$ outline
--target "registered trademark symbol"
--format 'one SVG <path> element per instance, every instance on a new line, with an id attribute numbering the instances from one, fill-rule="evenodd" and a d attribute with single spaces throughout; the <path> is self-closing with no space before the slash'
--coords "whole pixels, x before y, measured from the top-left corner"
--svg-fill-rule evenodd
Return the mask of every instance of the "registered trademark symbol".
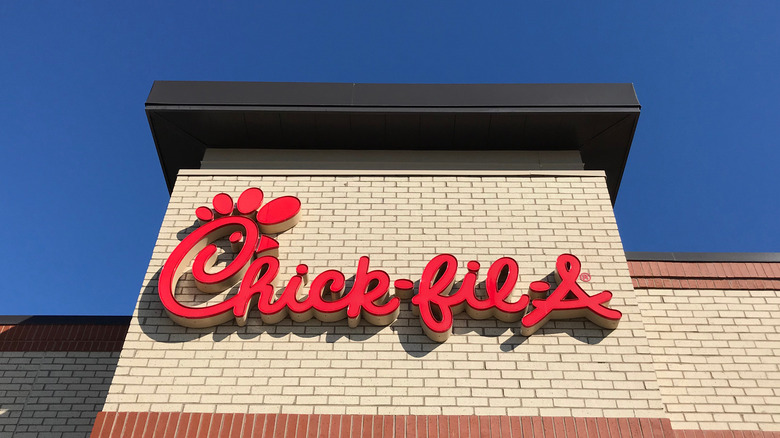
<path id="1" fill-rule="evenodd" d="M 591 276 L 589 273 L 585 272 L 584 272 L 580 274 L 580 280 L 584 282 L 588 282 L 591 280 Z"/>

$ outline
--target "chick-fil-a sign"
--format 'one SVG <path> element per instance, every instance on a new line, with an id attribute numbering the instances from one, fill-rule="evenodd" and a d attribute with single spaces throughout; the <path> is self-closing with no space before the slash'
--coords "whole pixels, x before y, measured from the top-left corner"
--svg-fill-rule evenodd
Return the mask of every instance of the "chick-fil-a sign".
<path id="1" fill-rule="evenodd" d="M 458 265 L 456 257 L 449 254 L 436 255 L 423 269 L 416 294 L 413 280 L 400 278 L 392 282 L 394 291 L 391 295 L 391 279 L 384 270 L 370 268 L 370 257 L 359 257 L 352 286 L 347 292 L 345 275 L 337 270 L 326 270 L 310 277 L 307 265 L 300 264 L 277 297 L 276 282 L 280 266 L 278 258 L 278 242 L 267 235 L 287 231 L 300 221 L 301 203 L 296 197 L 286 196 L 272 200 L 262 207 L 263 191 L 252 187 L 243 192 L 235 203 L 229 195 L 220 192 L 213 200 L 213 209 L 199 206 L 195 214 L 202 225 L 181 241 L 165 262 L 159 277 L 159 296 L 168 314 L 176 322 L 187 327 L 209 327 L 235 319 L 239 325 L 245 325 L 250 308 L 256 306 L 264 323 L 273 324 L 289 316 L 293 321 L 302 322 L 314 317 L 327 323 L 347 318 L 350 327 L 356 327 L 362 318 L 373 325 L 388 325 L 398 317 L 401 299 L 411 299 L 414 312 L 419 314 L 424 332 L 434 341 L 443 342 L 451 335 L 454 315 L 465 310 L 470 317 L 480 319 L 493 317 L 506 322 L 520 322 L 522 335 L 529 336 L 551 319 L 586 318 L 604 328 L 615 329 L 622 313 L 607 306 L 613 295 L 608 290 L 589 296 L 577 282 L 582 267 L 578 258 L 570 254 L 560 254 L 556 262 L 557 285 L 553 291 L 546 281 L 533 281 L 519 298 L 512 295 L 518 283 L 519 266 L 511 257 L 501 257 L 489 266 L 485 280 L 486 297 L 476 292 L 481 267 L 477 261 L 469 261 L 458 290 L 454 290 Z M 198 290 L 207 293 L 220 293 L 240 283 L 239 290 L 234 296 L 216 304 L 198 307 L 187 306 L 176 299 L 174 295 L 180 277 L 190 269 Z M 236 255 L 221 270 L 214 267 L 218 250 L 214 242 L 227 236 Z M 302 292 L 308 284 L 308 295 Z"/>

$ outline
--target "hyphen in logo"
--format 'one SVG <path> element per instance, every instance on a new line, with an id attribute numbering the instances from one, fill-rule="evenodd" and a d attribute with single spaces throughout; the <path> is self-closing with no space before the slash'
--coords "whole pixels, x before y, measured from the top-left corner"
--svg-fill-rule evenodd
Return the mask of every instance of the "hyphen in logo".
<path id="1" fill-rule="evenodd" d="M 482 319 L 493 317 L 506 322 L 521 322 L 521 334 L 529 336 L 550 320 L 583 317 L 605 328 L 614 329 L 622 316 L 621 312 L 607 307 L 613 295 L 608 290 L 590 296 L 576 283 L 582 266 L 575 255 L 561 254 L 556 261 L 557 287 L 551 292 L 549 282 L 532 281 L 527 292 L 509 302 L 517 283 L 519 270 L 517 262 L 509 257 L 500 258 L 490 265 L 485 282 L 487 297 L 479 297 L 475 290 L 481 265 L 476 261 L 468 261 L 466 274 L 458 290 L 453 292 L 458 262 L 454 255 L 444 254 L 434 257 L 423 270 L 417 295 L 411 280 L 399 279 L 394 282 L 395 293 L 390 295 L 390 276 L 382 270 L 369 270 L 370 260 L 364 256 L 359 259 L 354 282 L 350 290 L 345 293 L 345 275 L 337 270 L 322 271 L 310 282 L 308 295 L 301 292 L 309 277 L 308 265 L 300 264 L 280 295 L 276 294 L 275 282 L 279 269 L 278 242 L 267 235 L 281 233 L 294 227 L 300 220 L 301 202 L 292 195 L 278 198 L 261 207 L 264 193 L 255 187 L 243 192 L 235 204 L 229 195 L 220 192 L 213 200 L 213 209 L 201 206 L 195 211 L 201 225 L 175 248 L 165 263 L 159 278 L 159 296 L 170 317 L 179 324 L 190 327 L 209 327 L 235 319 L 239 325 L 245 325 L 250 308 L 256 305 L 264 323 L 274 324 L 288 316 L 299 323 L 314 317 L 327 323 L 347 318 L 350 327 L 356 327 L 362 318 L 373 325 L 388 325 L 398 318 L 400 299 L 411 299 L 415 312 L 419 314 L 424 331 L 434 341 L 443 342 L 451 335 L 454 315 L 464 310 L 471 318 Z M 197 288 L 204 293 L 221 293 L 240 282 L 238 294 L 220 303 L 202 307 L 189 307 L 174 298 L 178 280 L 191 266 Z M 218 251 L 214 241 L 229 235 L 235 257 L 223 268 L 212 274 Z"/>

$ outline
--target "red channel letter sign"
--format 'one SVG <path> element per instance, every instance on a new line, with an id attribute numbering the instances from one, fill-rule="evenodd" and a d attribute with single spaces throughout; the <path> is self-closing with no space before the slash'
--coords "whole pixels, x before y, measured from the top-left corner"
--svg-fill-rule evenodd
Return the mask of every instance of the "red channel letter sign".
<path id="1" fill-rule="evenodd" d="M 607 306 L 613 295 L 608 290 L 589 296 L 577 282 L 581 268 L 580 260 L 572 254 L 561 254 L 556 261 L 557 286 L 551 291 L 551 284 L 535 280 L 519 298 L 513 297 L 519 274 L 518 262 L 509 257 L 503 257 L 490 264 L 485 280 L 486 296 L 476 292 L 481 267 L 477 261 L 468 261 L 466 273 L 457 291 L 453 291 L 458 263 L 456 257 L 449 254 L 437 255 L 424 267 L 416 293 L 413 280 L 395 279 L 391 295 L 391 279 L 384 270 L 370 268 L 370 257 L 360 257 L 351 288 L 346 292 L 345 274 L 337 270 L 324 270 L 310 280 L 308 265 L 300 264 L 279 295 L 274 284 L 279 271 L 278 242 L 267 235 L 288 231 L 300 221 L 302 203 L 296 198 L 288 195 L 263 204 L 263 193 L 258 187 L 244 190 L 236 203 L 228 194 L 220 193 L 213 200 L 213 208 L 200 207 L 195 210 L 201 226 L 183 239 L 167 259 L 159 277 L 158 289 L 162 304 L 173 321 L 187 327 L 209 327 L 235 319 L 239 325 L 245 325 L 251 307 L 256 306 L 264 323 L 274 324 L 289 316 L 293 321 L 302 322 L 314 317 L 326 323 L 346 319 L 350 327 L 356 327 L 362 318 L 372 325 L 389 325 L 397 318 L 401 299 L 411 299 L 415 313 L 419 314 L 424 332 L 434 341 L 443 342 L 452 334 L 453 316 L 463 311 L 475 319 L 495 318 L 507 322 L 520 322 L 522 335 L 529 336 L 551 319 L 565 319 L 583 317 L 604 328 L 616 329 L 622 313 Z M 220 303 L 199 307 L 186 306 L 174 297 L 179 278 L 190 269 L 198 290 L 212 294 L 222 292 L 240 283 L 238 293 Z M 228 265 L 213 272 L 218 249 L 214 242 L 227 236 L 235 253 Z M 308 284 L 308 295 L 302 292 Z"/>

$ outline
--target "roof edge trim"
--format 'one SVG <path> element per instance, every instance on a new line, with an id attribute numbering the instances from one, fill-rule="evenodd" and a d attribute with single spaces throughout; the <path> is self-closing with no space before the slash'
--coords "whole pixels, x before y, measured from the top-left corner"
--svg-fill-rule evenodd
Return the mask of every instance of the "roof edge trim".
<path id="1" fill-rule="evenodd" d="M 780 252 L 632 252 L 627 251 L 625 254 L 628 261 L 653 261 L 676 262 L 746 262 L 750 263 L 773 262 L 780 262 Z"/>

